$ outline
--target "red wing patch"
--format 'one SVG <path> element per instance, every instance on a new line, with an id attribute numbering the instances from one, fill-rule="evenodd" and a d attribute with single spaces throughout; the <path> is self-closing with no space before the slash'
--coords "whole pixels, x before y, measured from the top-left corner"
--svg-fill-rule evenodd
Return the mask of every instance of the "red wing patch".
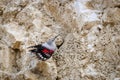
<path id="1" fill-rule="evenodd" d="M 47 49 L 43 49 L 42 52 L 47 53 L 49 53 L 49 50 Z"/>
<path id="2" fill-rule="evenodd" d="M 42 52 L 46 54 L 52 54 L 54 51 L 47 49 L 43 49 Z"/>

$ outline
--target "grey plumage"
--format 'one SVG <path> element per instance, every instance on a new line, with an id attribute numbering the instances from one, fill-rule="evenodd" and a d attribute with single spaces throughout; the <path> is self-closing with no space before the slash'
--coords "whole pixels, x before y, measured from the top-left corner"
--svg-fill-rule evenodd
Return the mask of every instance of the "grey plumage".
<path id="1" fill-rule="evenodd" d="M 59 35 L 58 33 L 58 35 L 44 43 L 41 45 L 51 50 L 55 50 L 56 48 L 55 40 Z"/>

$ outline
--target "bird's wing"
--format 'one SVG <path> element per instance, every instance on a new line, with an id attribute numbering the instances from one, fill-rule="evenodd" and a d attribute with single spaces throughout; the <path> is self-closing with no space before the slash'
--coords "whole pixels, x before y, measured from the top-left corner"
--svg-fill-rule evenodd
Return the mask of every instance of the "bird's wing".
<path id="1" fill-rule="evenodd" d="M 35 53 L 39 53 L 37 52 L 41 51 L 42 47 L 41 49 L 41 44 L 39 44 L 37 45 L 28 47 L 30 52 Z"/>

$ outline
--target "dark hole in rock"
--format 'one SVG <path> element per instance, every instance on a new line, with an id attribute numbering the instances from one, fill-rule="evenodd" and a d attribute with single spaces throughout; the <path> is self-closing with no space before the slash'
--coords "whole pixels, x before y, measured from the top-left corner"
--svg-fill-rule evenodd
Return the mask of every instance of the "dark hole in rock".
<path id="1" fill-rule="evenodd" d="M 0 50 L 2 50 L 2 47 L 0 47 Z"/>
<path id="2" fill-rule="evenodd" d="M 3 10 L 0 9 L 0 16 L 3 15 Z"/>
<path id="3" fill-rule="evenodd" d="M 97 29 L 100 31 L 101 31 L 101 28 L 98 27 Z"/>
<path id="4" fill-rule="evenodd" d="M 57 77 L 56 80 L 61 80 L 61 78 L 59 77 Z"/>
<path id="5" fill-rule="evenodd" d="M 43 72 L 39 70 L 36 68 L 34 69 L 32 69 L 31 72 L 35 74 L 41 74 Z"/>
<path id="6" fill-rule="evenodd" d="M 115 5 L 115 7 L 120 8 L 120 5 Z"/>
<path id="7" fill-rule="evenodd" d="M 47 24 L 49 25 L 45 25 L 48 27 L 53 26 L 51 24 Z"/>

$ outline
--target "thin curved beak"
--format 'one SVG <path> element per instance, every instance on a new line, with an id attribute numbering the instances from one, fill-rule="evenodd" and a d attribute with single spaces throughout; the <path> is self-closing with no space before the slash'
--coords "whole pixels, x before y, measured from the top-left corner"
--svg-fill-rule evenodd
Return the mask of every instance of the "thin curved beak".
<path id="1" fill-rule="evenodd" d="M 59 34 L 53 38 L 53 41 L 57 38 L 60 34 Z"/>

